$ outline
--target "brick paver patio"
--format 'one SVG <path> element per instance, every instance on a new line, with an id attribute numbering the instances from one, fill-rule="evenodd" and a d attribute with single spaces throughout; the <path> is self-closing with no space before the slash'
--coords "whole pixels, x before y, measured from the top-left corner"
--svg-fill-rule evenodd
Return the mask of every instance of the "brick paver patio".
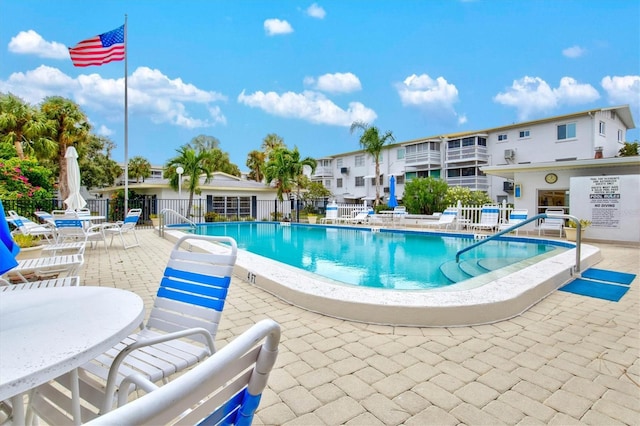
<path id="1" fill-rule="evenodd" d="M 259 320 L 268 317 L 280 323 L 283 333 L 279 356 L 254 424 L 283 425 L 400 425 L 591 424 L 595 425 L 640 424 L 640 339 L 639 278 L 634 279 L 629 292 L 617 303 L 557 291 L 519 317 L 488 325 L 454 328 L 419 328 L 370 325 L 331 318 L 295 307 L 262 290 L 234 277 L 216 342 L 219 348 Z M 125 250 L 115 242 L 108 254 L 100 248 L 86 251 L 86 262 L 80 273 L 83 284 L 117 287 L 137 292 L 150 307 L 172 244 L 150 230 L 140 230 L 141 246 Z M 605 258 L 597 267 L 640 275 L 640 247 L 598 243 Z"/>

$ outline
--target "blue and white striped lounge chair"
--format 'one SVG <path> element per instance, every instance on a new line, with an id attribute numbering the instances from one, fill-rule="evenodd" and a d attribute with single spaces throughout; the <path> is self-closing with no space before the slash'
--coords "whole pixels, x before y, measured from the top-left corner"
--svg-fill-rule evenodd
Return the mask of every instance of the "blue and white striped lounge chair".
<path id="1" fill-rule="evenodd" d="M 497 206 L 483 206 L 481 210 L 480 221 L 476 223 L 471 223 L 467 225 L 467 228 L 473 230 L 483 230 L 494 231 L 498 226 L 500 211 Z"/>
<path id="2" fill-rule="evenodd" d="M 130 335 L 119 344 L 79 369 L 81 399 L 96 409 L 83 410 L 81 421 L 85 422 L 112 410 L 119 392 L 129 393 L 135 389 L 120 388 L 123 379 L 133 374 L 153 383 L 168 381 L 171 376 L 201 362 L 215 352 L 214 342 L 231 279 L 237 255 L 237 245 L 233 238 L 196 235 L 185 235 L 176 242 L 163 275 L 149 319 L 139 332 Z M 33 400 L 36 413 L 50 424 L 70 423 L 71 402 L 68 396 L 69 385 L 73 382 L 68 374 L 36 389 Z M 209 244 L 208 252 L 193 249 L 204 242 Z"/>
<path id="3" fill-rule="evenodd" d="M 49 226 L 45 224 L 38 224 L 23 216 L 19 215 L 14 211 L 8 210 L 9 218 L 9 222 L 13 224 L 16 228 L 12 233 L 19 233 L 36 237 L 42 237 L 50 243 L 55 237 L 54 230 Z"/>
<path id="4" fill-rule="evenodd" d="M 262 393 L 266 386 L 268 378 L 277 358 L 280 335 L 280 326 L 272 320 L 266 319 L 254 325 L 208 359 L 169 383 L 160 387 L 138 376 L 127 378 L 125 383 L 132 383 L 143 389 L 150 390 L 150 393 L 120 407 L 88 423 L 93 426 L 106 425 L 163 424 L 251 425 L 254 414 L 259 405 Z"/>
<path id="5" fill-rule="evenodd" d="M 513 209 L 509 215 L 508 222 L 499 224 L 498 231 L 505 230 L 522 222 L 528 218 L 528 209 Z M 520 228 L 515 228 L 515 232 L 517 236 Z"/>
<path id="6" fill-rule="evenodd" d="M 424 227 L 428 227 L 443 228 L 447 229 L 454 224 L 457 218 L 458 212 L 458 208 L 447 208 L 440 216 L 437 222 L 428 223 L 423 224 Z"/>

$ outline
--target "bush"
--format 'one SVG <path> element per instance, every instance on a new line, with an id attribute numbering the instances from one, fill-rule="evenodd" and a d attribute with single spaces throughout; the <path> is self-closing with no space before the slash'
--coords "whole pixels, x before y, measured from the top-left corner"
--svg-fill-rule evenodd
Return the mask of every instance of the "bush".
<path id="1" fill-rule="evenodd" d="M 204 213 L 204 218 L 205 222 L 220 222 L 225 221 L 225 218 L 221 215 L 215 212 L 211 211 Z"/>

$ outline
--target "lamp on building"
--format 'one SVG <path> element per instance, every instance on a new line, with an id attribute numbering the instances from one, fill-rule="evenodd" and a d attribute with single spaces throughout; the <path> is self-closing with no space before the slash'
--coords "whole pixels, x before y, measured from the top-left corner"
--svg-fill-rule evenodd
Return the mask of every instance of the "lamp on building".
<path id="1" fill-rule="evenodd" d="M 179 178 L 178 181 L 178 191 L 179 197 L 181 200 L 181 191 L 182 175 L 184 172 L 184 171 L 183 167 L 180 166 L 176 168 L 176 173 L 177 173 Z"/>

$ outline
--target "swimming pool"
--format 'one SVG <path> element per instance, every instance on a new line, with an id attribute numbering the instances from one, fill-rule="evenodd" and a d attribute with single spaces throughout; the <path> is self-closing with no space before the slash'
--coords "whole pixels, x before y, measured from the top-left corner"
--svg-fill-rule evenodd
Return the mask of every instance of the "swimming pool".
<path id="1" fill-rule="evenodd" d="M 441 288 L 521 261 L 559 249 L 559 245 L 553 245 L 549 243 L 502 240 L 492 241 L 464 254 L 459 265 L 455 261 L 456 252 L 474 243 L 473 236 L 385 230 L 373 232 L 368 228 L 296 225 L 283 226 L 279 223 L 263 222 L 203 224 L 197 228 L 196 233 L 206 235 L 224 235 L 236 239 L 239 248 L 342 283 L 372 288 L 408 290 Z"/>
<path id="2" fill-rule="evenodd" d="M 492 323 L 514 317 L 521 314 L 574 277 L 576 250 L 570 248 L 566 250 L 555 250 L 449 286 L 423 290 L 402 290 L 374 288 L 349 285 L 240 249 L 233 275 L 250 285 L 258 287 L 295 306 L 324 315 L 352 321 L 399 326 L 436 327 L 465 326 Z M 581 262 L 583 270 L 602 260 L 600 249 L 582 243 Z M 192 246 L 192 250 L 215 252 L 222 249 L 211 243 L 198 241 Z M 174 242 L 184 234 L 184 229 L 169 227 L 161 235 Z M 472 238 L 461 234 L 452 234 L 459 237 Z M 539 240 L 552 243 L 560 241 Z"/>

